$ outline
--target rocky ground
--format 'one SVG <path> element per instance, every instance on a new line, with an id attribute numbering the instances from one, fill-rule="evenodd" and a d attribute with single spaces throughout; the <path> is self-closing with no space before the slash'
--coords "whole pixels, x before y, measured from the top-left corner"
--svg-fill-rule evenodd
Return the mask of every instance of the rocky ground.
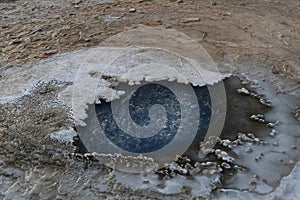
<path id="1" fill-rule="evenodd" d="M 241 73 L 263 80 L 269 81 L 276 80 L 276 92 L 285 95 L 291 95 L 297 99 L 293 104 L 300 106 L 299 98 L 300 94 L 300 2 L 296 0 L 279 1 L 267 0 L 263 1 L 239 0 L 220 1 L 172 0 L 161 1 L 157 0 L 116 1 L 110 0 L 56 0 L 52 1 L 0 0 L 0 81 L 5 81 L 9 70 L 18 70 L 33 65 L 46 58 L 65 53 L 97 46 L 106 39 L 117 33 L 133 28 L 140 24 L 148 26 L 158 26 L 179 31 L 186 34 L 200 43 L 216 62 L 232 65 Z M 29 95 L 22 98 L 14 104 L 0 104 L 0 167 L 1 176 L 0 183 L 0 198 L 13 199 L 18 197 L 22 199 L 83 198 L 109 198 L 126 199 L 146 198 L 150 199 L 175 198 L 185 198 L 198 195 L 191 195 L 188 188 L 183 188 L 182 193 L 172 196 L 149 190 L 143 190 L 117 183 L 116 174 L 111 170 L 98 163 L 94 163 L 90 166 L 80 158 L 79 160 L 69 155 L 74 151 L 72 145 L 55 142 L 48 136 L 52 133 L 73 126 L 68 108 L 62 108 L 60 104 L 53 102 L 56 93 L 62 90 L 67 85 L 52 84 L 45 85 L 41 84 Z M 292 110 L 296 118 L 300 118 L 300 107 L 294 106 Z M 208 188 L 205 192 L 211 193 L 212 188 Z M 206 194 L 202 198 L 213 198 Z M 218 189 L 217 194 L 224 198 Z M 297 132 L 295 138 L 299 138 L 299 132 Z M 273 194 L 274 199 L 281 198 Z M 218 188 L 225 189 L 216 184 Z M 298 173 L 296 168 L 293 173 Z"/>

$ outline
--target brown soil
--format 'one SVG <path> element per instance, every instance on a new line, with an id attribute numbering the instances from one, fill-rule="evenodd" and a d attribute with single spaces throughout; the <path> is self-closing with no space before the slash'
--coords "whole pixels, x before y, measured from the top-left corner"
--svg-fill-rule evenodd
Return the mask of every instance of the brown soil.
<path id="1" fill-rule="evenodd" d="M 34 63 L 40 60 L 56 54 L 82 49 L 97 45 L 112 35 L 140 24 L 151 26 L 160 26 L 180 31 L 190 36 L 201 43 L 214 59 L 231 63 L 236 65 L 247 63 L 263 63 L 268 64 L 274 73 L 279 73 L 298 80 L 300 75 L 299 63 L 300 47 L 300 28 L 299 13 L 300 3 L 296 0 L 290 0 L 282 2 L 276 1 L 258 1 L 254 2 L 250 0 L 210 1 L 204 1 L 186 0 L 179 3 L 173 0 L 161 1 L 156 0 L 108 1 L 95 0 L 85 1 L 75 0 L 35 1 L 18 0 L 20 1 L 0 1 L 0 8 L 0 20 L 1 61 L 8 65 L 22 65 L 26 63 Z M 129 8 L 135 8 L 136 12 L 130 12 Z"/>

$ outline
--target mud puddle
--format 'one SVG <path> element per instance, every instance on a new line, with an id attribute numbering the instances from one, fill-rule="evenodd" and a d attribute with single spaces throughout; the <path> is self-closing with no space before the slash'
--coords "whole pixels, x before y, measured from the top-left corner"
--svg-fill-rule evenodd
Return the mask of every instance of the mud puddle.
<path id="1" fill-rule="evenodd" d="M 296 90 L 291 93 L 285 93 L 277 87 L 286 84 L 267 72 L 262 73 L 253 66 L 246 66 L 233 76 L 222 81 L 228 74 L 220 74 L 215 82 L 216 74 L 210 77 L 210 83 L 202 82 L 202 87 L 196 87 L 171 79 L 165 79 L 164 74 L 171 72 L 157 73 L 151 79 L 152 84 L 159 80 L 177 93 L 183 100 L 178 100 L 187 110 L 180 114 L 186 116 L 187 132 L 182 131 L 182 137 L 165 152 L 161 152 L 151 159 L 151 153 L 139 157 L 140 148 L 136 147 L 137 151 L 124 156 L 118 151 L 96 151 L 87 151 L 80 140 L 73 138 L 76 150 L 72 144 L 72 136 L 77 133 L 81 137 L 83 132 L 78 129 L 76 133 L 72 108 L 72 95 L 78 94 L 79 118 L 83 119 L 85 115 L 95 120 L 88 129 L 97 131 L 99 124 L 96 114 L 100 114 L 102 106 L 112 104 L 121 105 L 124 100 L 130 102 L 131 98 L 119 99 L 114 97 L 132 93 L 129 89 L 138 85 L 121 84 L 115 82 L 119 79 L 114 78 L 120 70 L 106 70 L 104 60 L 97 62 L 91 59 L 86 59 L 88 64 L 79 69 L 77 64 L 86 58 L 86 51 L 80 51 L 51 58 L 35 66 L 27 66 L 21 69 L 11 68 L 5 71 L 5 77 L 1 79 L 3 86 L 1 90 L 0 107 L 2 114 L 0 132 L 3 139 L 1 154 L 1 185 L 0 190 L 3 198 L 52 198 L 111 197 L 121 193 L 125 199 L 133 194 L 135 198 L 174 198 L 182 198 L 199 197 L 210 198 L 214 195 L 221 198 L 224 193 L 244 197 L 254 195 L 261 197 L 286 194 L 285 190 L 276 191 L 282 184 L 282 178 L 288 175 L 287 180 L 295 177 L 299 160 L 299 123 L 293 113 L 299 103 Z M 138 92 L 136 96 L 143 99 L 132 99 L 132 105 L 142 103 L 137 112 L 122 112 L 117 105 L 112 112 L 118 116 L 123 113 L 131 113 L 124 118 L 133 118 L 140 125 L 150 124 L 149 129 L 154 134 L 166 121 L 158 121 L 151 126 L 151 119 L 163 119 L 168 121 L 168 115 L 161 118 L 168 112 L 171 116 L 166 132 L 179 127 L 176 122 L 179 117 L 177 113 L 179 106 L 168 108 L 168 102 L 148 102 L 149 88 L 144 91 Z M 203 135 L 197 135 L 198 130 L 206 126 L 206 121 L 201 119 L 210 116 L 205 108 L 210 108 L 213 97 L 219 97 L 217 93 L 210 94 L 210 87 L 219 87 L 221 83 L 225 85 L 227 111 L 223 130 L 220 136 L 203 140 Z M 118 57 L 115 49 L 96 48 L 88 52 L 96 51 L 97 54 L 89 54 L 90 58 L 98 56 L 109 57 L 114 55 L 119 58 L 116 66 L 121 66 L 122 61 L 129 57 Z M 107 91 L 114 95 L 108 103 L 101 95 L 95 100 L 99 87 L 109 97 Z M 143 85 L 143 77 L 148 75 L 137 70 L 133 79 Z M 205 114 L 192 115 L 193 109 L 200 105 Z M 133 49 L 133 52 L 150 53 L 146 56 L 151 56 L 152 49 Z M 107 144 L 105 135 L 96 140 L 100 146 Z M 192 94 L 196 94 L 193 100 L 188 94 L 187 88 L 181 88 L 181 85 L 189 86 Z M 81 75 L 74 90 L 76 70 L 80 71 Z M 138 127 L 134 127 L 138 138 L 144 136 Z M 170 101 L 178 102 L 172 94 L 165 96 Z M 154 91 L 153 100 L 160 99 L 159 92 Z M 128 173 L 116 170 L 121 167 L 129 169 Z M 217 107 L 211 116 L 221 114 Z M 189 124 L 200 118 L 200 125 Z M 164 165 L 157 168 L 155 159 Z M 187 150 L 181 146 L 193 144 Z M 107 118 L 99 122 L 106 125 Z M 105 77 L 101 76 L 101 71 L 106 72 Z M 165 87 L 158 88 L 168 93 Z M 143 107 L 147 107 L 149 112 L 144 112 Z M 108 117 L 110 113 L 104 113 L 103 116 Z M 87 104 L 90 109 L 85 113 Z M 206 95 L 211 97 L 207 98 L 200 99 Z M 165 106 L 154 106 L 159 103 Z M 199 158 L 199 154 L 207 156 Z M 284 188 L 291 189 L 288 184 Z M 103 150 L 110 150 L 109 146 Z M 98 66 L 94 63 L 104 64 Z M 191 134 L 187 138 L 185 134 Z M 126 135 L 122 139 L 127 139 Z M 139 174 L 144 169 L 148 169 Z"/>
<path id="2" fill-rule="evenodd" d="M 155 198 L 165 194 L 167 198 L 180 197 L 185 198 L 193 196 L 199 196 L 207 198 L 211 197 L 211 192 L 215 191 L 216 198 L 222 198 L 222 194 L 244 197 L 248 195 L 263 197 L 258 195 L 282 195 L 287 191 L 276 189 L 281 182 L 282 177 L 289 175 L 293 167 L 292 180 L 295 175 L 295 166 L 299 161 L 299 124 L 292 112 L 300 100 L 293 96 L 285 94 L 277 94 L 274 85 L 266 81 L 252 81 L 241 74 L 224 80 L 227 96 L 227 112 L 224 129 L 214 148 L 210 149 L 206 157 L 199 159 L 196 155 L 206 147 L 197 138 L 183 156 L 179 156 L 161 168 L 145 173 L 134 174 L 113 170 L 102 164 L 116 158 L 112 157 L 94 156 L 85 150 L 78 139 L 76 145 L 78 150 L 73 153 L 71 144 L 65 142 L 70 141 L 70 135 L 74 135 L 74 130 L 61 128 L 59 132 L 41 136 L 48 139 L 44 141 L 36 134 L 36 144 L 31 147 L 37 146 L 27 158 L 25 162 L 24 155 L 14 151 L 12 156 L 10 152 L 15 150 L 7 146 L 1 165 L 2 170 L 1 181 L 1 192 L 3 197 L 8 199 L 18 197 L 39 197 L 76 198 L 89 196 L 98 197 L 104 197 L 120 192 L 130 196 L 132 191 L 140 191 L 141 195 Z M 40 93 L 49 95 L 56 91 L 55 87 L 56 83 L 60 89 L 62 83 L 53 81 L 50 85 L 41 85 L 41 89 L 34 93 L 38 98 Z M 29 107 L 24 100 L 24 110 L 20 110 L 21 113 L 32 109 L 33 105 L 37 106 L 46 99 L 33 98 Z M 8 158 L 20 156 L 17 163 L 9 162 Z M 28 169 L 28 164 L 36 167 Z M 135 194 L 138 199 L 143 197 Z M 66 109 L 60 106 L 56 109 Z M 41 148 L 37 147 L 41 141 Z M 53 131 L 50 125 L 49 132 Z M 65 123 L 60 122 L 60 126 Z M 141 164 L 145 160 L 141 159 Z"/>
<path id="3" fill-rule="evenodd" d="M 240 191 L 247 191 L 263 195 L 271 193 L 279 185 L 281 178 L 289 174 L 299 160 L 300 153 L 298 147 L 299 123 L 293 115 L 292 111 L 297 105 L 298 99 L 288 95 L 278 95 L 273 86 L 265 81 L 259 84 L 255 81 L 248 80 L 244 77 L 233 76 L 224 80 L 227 98 L 227 113 L 224 128 L 220 137 L 216 145 L 206 157 L 200 159 L 198 156 L 199 152 L 206 145 L 200 144 L 204 137 L 195 137 L 193 143 L 183 155 L 175 158 L 173 162 L 166 163 L 165 167 L 161 167 L 151 172 L 139 174 L 134 174 L 115 171 L 115 178 L 116 182 L 136 190 L 140 190 L 149 189 L 162 194 L 171 195 L 188 194 L 194 196 L 206 196 L 213 190 L 218 191 L 219 188 L 226 189 L 232 189 Z M 103 103 L 96 106 L 98 113 L 102 107 L 107 109 L 107 103 Z M 205 88 L 194 87 L 198 90 L 204 90 Z M 95 109 L 96 108 L 90 105 L 89 109 Z"/>

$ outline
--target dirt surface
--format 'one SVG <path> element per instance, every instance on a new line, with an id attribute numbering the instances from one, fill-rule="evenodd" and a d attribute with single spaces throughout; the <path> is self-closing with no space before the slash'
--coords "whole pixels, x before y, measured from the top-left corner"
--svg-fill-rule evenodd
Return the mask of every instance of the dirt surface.
<path id="1" fill-rule="evenodd" d="M 221 60 L 237 64 L 255 62 L 268 64 L 274 72 L 284 74 L 299 80 L 299 56 L 300 42 L 299 29 L 300 25 L 299 18 L 299 1 L 291 0 L 282 2 L 276 1 L 242 1 L 238 0 L 224 1 L 148 1 L 104 1 L 98 0 L 82 1 L 78 0 L 70 1 L 1 1 L 0 8 L 0 21 L 1 60 L 7 65 L 22 65 L 26 63 L 34 63 L 55 54 L 96 46 L 105 39 L 117 33 L 133 27 L 138 24 L 143 24 L 149 26 L 162 26 L 180 31 L 200 42 L 215 60 Z M 136 12 L 129 12 L 130 8 L 135 8 Z"/>
<path id="2" fill-rule="evenodd" d="M 104 0 L 56 0 L 52 1 L 0 0 L 0 79 L 5 79 L 5 71 L 11 68 L 16 68 L 35 63 L 52 56 L 96 46 L 111 36 L 141 24 L 149 26 L 158 26 L 183 32 L 200 43 L 215 61 L 225 63 L 239 67 L 255 65 L 255 71 L 272 72 L 272 77 L 268 75 L 264 79 L 283 78 L 277 92 L 292 94 L 299 97 L 300 87 L 300 2 L 296 0 L 278 1 L 267 0 L 253 1 L 249 0 L 205 1 L 185 0 L 181 1 L 169 0 L 165 1 L 153 0 L 120 1 Z M 69 156 L 73 149 L 70 145 L 58 143 L 52 140 L 47 136 L 51 133 L 73 125 L 69 118 L 68 110 L 53 102 L 55 92 L 60 91 L 64 86 L 58 87 L 50 84 L 38 86 L 34 92 L 39 98 L 24 97 L 16 104 L 0 104 L 0 137 L 4 138 L 0 143 L 0 163 L 1 169 L 0 192 L 0 198 L 15 199 L 14 194 L 18 194 L 20 198 L 44 199 L 85 198 L 139 198 L 160 199 L 166 197 L 161 194 L 144 190 L 140 192 L 116 183 L 110 170 L 95 162 L 89 168 L 85 168 L 86 164 Z M 294 114 L 299 119 L 300 109 L 294 109 Z M 176 198 L 187 198 L 186 193 L 176 196 Z M 105 177 L 106 182 L 101 182 L 105 180 L 98 177 Z M 245 67 L 244 72 L 251 69 Z M 300 102 L 295 103 L 300 106 Z"/>

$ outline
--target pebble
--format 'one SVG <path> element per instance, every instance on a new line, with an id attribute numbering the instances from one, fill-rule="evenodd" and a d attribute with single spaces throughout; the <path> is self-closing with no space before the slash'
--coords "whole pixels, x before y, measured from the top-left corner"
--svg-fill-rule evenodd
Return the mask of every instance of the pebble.
<path id="1" fill-rule="evenodd" d="M 258 179 L 259 179 L 259 177 L 256 173 L 254 176 L 253 174 L 253 178 Z"/>
<path id="2" fill-rule="evenodd" d="M 247 147 L 245 151 L 248 153 L 254 152 L 253 151 L 253 149 L 249 147 L 248 148 Z"/>
<path id="3" fill-rule="evenodd" d="M 249 137 L 249 135 L 247 136 L 246 134 L 240 133 L 238 135 L 238 139 L 239 139 L 243 142 L 248 142 L 252 143 L 254 141 L 253 138 Z"/>
<path id="4" fill-rule="evenodd" d="M 136 12 L 136 9 L 135 8 L 131 8 L 130 7 L 129 12 Z"/>
<path id="5" fill-rule="evenodd" d="M 233 162 L 234 158 L 230 157 L 225 151 L 221 151 L 220 149 L 216 149 L 215 151 L 215 155 L 219 158 L 220 158 L 225 161 L 229 162 Z"/>
<path id="6" fill-rule="evenodd" d="M 262 153 L 259 154 L 261 157 L 265 155 Z"/>
<path id="7" fill-rule="evenodd" d="M 232 146 L 232 142 L 230 140 L 226 139 L 225 140 L 221 140 L 220 143 L 225 147 L 227 147 Z"/>
<path id="8" fill-rule="evenodd" d="M 187 169 L 185 169 L 178 165 L 179 164 L 172 163 L 169 167 L 172 171 L 176 171 L 181 174 L 187 174 L 188 173 Z"/>
<path id="9" fill-rule="evenodd" d="M 274 129 L 272 129 L 272 130 L 269 134 L 269 136 L 274 137 L 275 137 L 275 135 L 279 134 L 277 133 L 279 132 Z"/>
<path id="10" fill-rule="evenodd" d="M 259 103 L 261 103 L 261 104 L 266 106 L 271 107 L 271 104 L 269 100 L 266 100 L 262 98 L 259 99 Z"/>
<path id="11" fill-rule="evenodd" d="M 231 167 L 228 163 L 224 162 L 222 162 L 221 167 L 225 168 L 226 169 L 230 169 Z"/>
<path id="12" fill-rule="evenodd" d="M 234 167 L 232 167 L 242 173 L 246 172 L 246 168 L 240 167 L 242 166 L 234 165 Z"/>
<path id="13" fill-rule="evenodd" d="M 249 90 L 248 90 L 245 88 L 240 88 L 242 89 L 238 89 L 237 92 L 241 94 L 244 94 L 249 95 L 250 94 Z"/>
<path id="14" fill-rule="evenodd" d="M 176 3 L 183 3 L 183 0 L 176 0 Z"/>
<path id="15" fill-rule="evenodd" d="M 275 124 L 270 122 L 270 123 L 267 124 L 267 126 L 272 128 L 276 125 Z"/>
<path id="16" fill-rule="evenodd" d="M 183 19 L 183 23 L 196 22 L 200 21 L 200 18 L 196 17 L 192 18 L 187 18 Z"/>
<path id="17" fill-rule="evenodd" d="M 184 168 L 188 170 L 192 170 L 193 168 L 193 167 L 190 163 L 186 163 L 184 167 Z"/>
<path id="18" fill-rule="evenodd" d="M 256 161 L 257 161 L 261 159 L 261 156 L 258 156 L 253 159 Z"/>
<path id="19" fill-rule="evenodd" d="M 265 123 L 264 116 L 265 115 L 259 114 L 256 115 L 254 114 L 250 116 L 250 119 L 257 122 L 264 123 Z"/>
<path id="20" fill-rule="evenodd" d="M 278 142 L 274 142 L 273 145 L 274 146 L 279 146 Z"/>
<path id="21" fill-rule="evenodd" d="M 195 167 L 196 166 L 198 165 L 199 167 L 199 165 L 202 166 L 211 167 L 212 166 L 216 166 L 216 162 L 205 162 L 201 163 L 196 163 Z"/>
<path id="22" fill-rule="evenodd" d="M 253 180 L 252 180 L 248 182 L 250 183 L 248 184 L 252 185 L 256 185 L 256 182 Z"/>
<path id="23" fill-rule="evenodd" d="M 258 138 L 254 138 L 254 142 L 257 143 L 261 142 L 260 141 L 260 139 Z"/>
<path id="24" fill-rule="evenodd" d="M 191 188 L 189 186 L 183 185 L 179 188 L 184 192 L 186 193 L 190 193 L 191 192 Z"/>
<path id="25" fill-rule="evenodd" d="M 247 89 L 243 87 L 243 88 L 237 90 L 238 93 L 241 94 L 248 95 L 255 98 L 259 100 L 259 103 L 266 106 L 271 107 L 271 104 L 269 100 L 266 100 L 258 95 L 252 92 L 251 92 Z"/>
<path id="26" fill-rule="evenodd" d="M 260 144 L 265 145 L 269 143 L 265 141 L 260 141 Z"/>
<path id="27" fill-rule="evenodd" d="M 262 114 L 257 114 L 258 117 L 264 119 L 264 115 Z"/>

